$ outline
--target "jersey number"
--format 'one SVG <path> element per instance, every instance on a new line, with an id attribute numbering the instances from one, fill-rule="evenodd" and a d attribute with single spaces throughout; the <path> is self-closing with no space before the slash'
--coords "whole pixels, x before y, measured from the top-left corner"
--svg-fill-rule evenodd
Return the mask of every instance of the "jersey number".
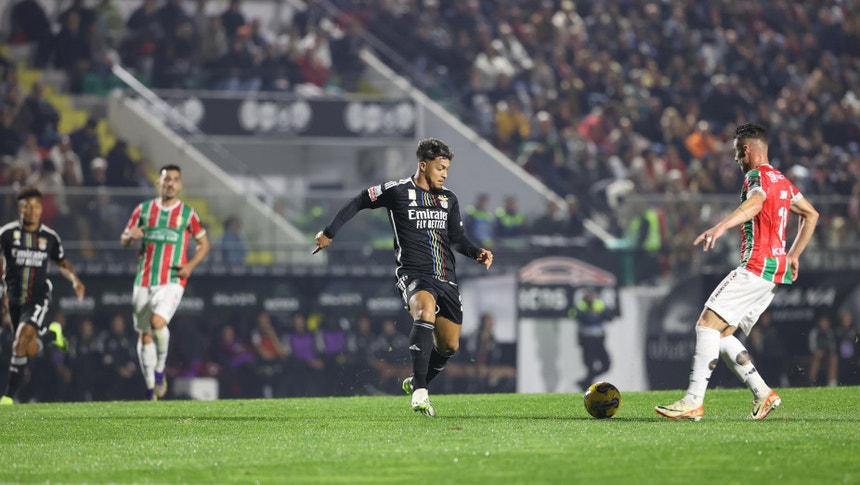
<path id="1" fill-rule="evenodd" d="M 780 219 L 778 231 L 778 236 L 781 243 L 781 247 L 785 247 L 786 241 L 785 234 L 788 221 L 789 209 L 785 207 L 779 207 L 778 214 Z"/>

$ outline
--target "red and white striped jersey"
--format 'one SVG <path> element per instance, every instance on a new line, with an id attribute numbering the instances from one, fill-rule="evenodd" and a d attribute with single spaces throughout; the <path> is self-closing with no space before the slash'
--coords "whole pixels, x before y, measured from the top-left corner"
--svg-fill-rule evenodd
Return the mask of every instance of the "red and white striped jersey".
<path id="1" fill-rule="evenodd" d="M 178 200 L 172 207 L 162 207 L 160 199 L 157 198 L 140 203 L 134 210 L 126 226 L 126 231 L 140 226 L 144 232 L 139 253 L 138 268 L 134 284 L 138 286 L 153 286 L 179 282 L 184 287 L 188 279 L 175 277 L 175 268 L 187 262 L 187 248 L 190 235 L 197 241 L 205 236 L 206 232 L 195 210 Z"/>
<path id="2" fill-rule="evenodd" d="M 766 196 L 761 211 L 754 217 L 741 225 L 741 261 L 740 266 L 768 281 L 781 284 L 792 284 L 792 279 L 786 256 L 786 229 L 791 205 L 803 197 L 798 190 L 781 172 L 769 165 L 762 165 L 746 173 L 741 196 L 742 202 L 755 192 L 759 192 Z"/>

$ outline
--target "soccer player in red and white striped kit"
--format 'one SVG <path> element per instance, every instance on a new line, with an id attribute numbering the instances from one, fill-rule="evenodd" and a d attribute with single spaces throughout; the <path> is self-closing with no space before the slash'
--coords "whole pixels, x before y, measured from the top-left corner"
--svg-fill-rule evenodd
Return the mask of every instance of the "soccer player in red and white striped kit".
<path id="1" fill-rule="evenodd" d="M 749 419 L 762 420 L 782 402 L 780 396 L 767 385 L 752 363 L 748 351 L 733 334 L 739 327 L 748 335 L 759 317 L 770 304 L 779 284 L 790 284 L 798 278 L 799 258 L 811 239 L 818 220 L 818 213 L 787 178 L 768 162 L 768 131 L 758 124 L 746 123 L 737 127 L 733 141 L 736 161 L 745 174 L 740 206 L 714 226 L 700 234 L 694 241 L 694 246 L 703 243 L 703 250 L 707 252 L 728 229 L 741 225 L 741 260 L 739 266 L 728 274 L 711 294 L 696 324 L 696 344 L 688 389 L 684 398 L 666 406 L 656 406 L 655 411 L 662 416 L 675 420 L 679 419 L 700 420 L 704 413 L 703 401 L 709 379 L 720 355 L 733 372 L 747 385 L 754 395 L 753 404 Z M 786 227 L 791 212 L 800 216 L 798 232 L 790 249 L 786 252 Z"/>
<path id="2" fill-rule="evenodd" d="M 155 400 L 165 396 L 167 388 L 165 368 L 170 336 L 168 324 L 178 307 L 188 279 L 193 271 L 204 259 L 210 248 L 206 232 L 196 211 L 179 199 L 178 194 L 182 187 L 181 169 L 176 165 L 166 165 L 160 169 L 158 182 L 159 196 L 141 203 L 135 208 L 121 237 L 121 243 L 125 248 L 140 240 L 138 268 L 133 289 L 133 314 L 135 327 L 140 336 L 137 346 L 138 357 L 147 387 L 146 399 Z M 187 246 L 192 237 L 196 242 L 197 248 L 192 258 L 187 260 Z"/>

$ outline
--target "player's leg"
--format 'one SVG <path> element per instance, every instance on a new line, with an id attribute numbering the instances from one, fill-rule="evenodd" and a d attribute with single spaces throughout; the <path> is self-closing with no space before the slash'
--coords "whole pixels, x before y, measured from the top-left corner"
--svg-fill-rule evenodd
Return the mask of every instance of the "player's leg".
<path id="1" fill-rule="evenodd" d="M 156 351 L 156 360 L 154 373 L 155 381 L 155 394 L 160 398 L 165 396 L 167 389 L 167 383 L 165 375 L 165 370 L 170 338 L 169 323 L 179 306 L 184 290 L 180 284 L 168 284 L 158 288 L 152 300 L 152 314 L 151 319 L 152 335 Z"/>
<path id="2" fill-rule="evenodd" d="M 17 326 L 12 347 L 12 354 L 10 362 L 9 373 L 7 387 L 3 395 L 0 399 L 0 405 L 13 404 L 15 395 L 23 382 L 25 369 L 28 363 L 29 357 L 34 356 L 38 353 L 38 339 L 36 327 L 28 322 L 21 322 Z"/>
<path id="3" fill-rule="evenodd" d="M 427 387 L 427 376 L 430 357 L 433 347 L 433 333 L 435 328 L 436 314 L 436 296 L 425 289 L 418 289 L 416 284 L 413 291 L 408 297 L 408 307 L 413 320 L 413 325 L 409 338 L 409 348 L 412 358 L 412 364 L 413 372 L 411 384 L 413 390 L 411 404 L 414 411 L 430 416 L 435 416 L 435 410 L 430 402 Z M 404 382 L 404 390 L 408 384 Z"/>
<path id="4" fill-rule="evenodd" d="M 448 361 L 457 351 L 459 347 L 462 325 L 446 317 L 437 316 L 434 334 L 434 346 L 429 359 L 428 366 L 427 380 L 428 384 L 443 371 Z"/>
<path id="5" fill-rule="evenodd" d="M 146 388 L 146 399 L 155 401 L 155 379 L 156 351 L 151 334 L 152 330 L 152 311 L 150 305 L 150 288 L 135 286 L 133 290 L 133 316 L 134 326 L 139 335 L 137 346 L 138 359 L 145 382 Z"/>
<path id="6" fill-rule="evenodd" d="M 428 371 L 428 383 L 434 379 L 444 368 L 450 358 L 457 352 L 459 348 L 463 317 L 462 308 L 462 300 L 457 286 L 449 282 L 435 282 L 437 293 L 437 307 L 436 326 L 434 330 L 434 347 L 431 353 Z"/>

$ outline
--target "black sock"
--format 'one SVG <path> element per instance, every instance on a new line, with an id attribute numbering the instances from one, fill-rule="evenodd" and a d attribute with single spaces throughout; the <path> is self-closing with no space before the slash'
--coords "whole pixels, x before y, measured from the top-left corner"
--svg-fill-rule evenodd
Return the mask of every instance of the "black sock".
<path id="1" fill-rule="evenodd" d="M 453 354 L 447 356 L 440 354 L 434 345 L 434 347 L 430 355 L 427 379 L 428 384 L 438 375 L 444 370 L 446 364 Z"/>
<path id="2" fill-rule="evenodd" d="M 413 325 L 409 340 L 413 364 L 413 389 L 427 388 L 428 379 L 428 367 L 433 347 L 433 336 L 434 324 L 426 321 L 416 320 Z"/>
<path id="3" fill-rule="evenodd" d="M 42 342 L 46 344 L 53 343 L 54 343 L 56 339 L 56 335 L 53 331 L 48 331 L 38 337 L 42 340 Z"/>
<path id="4" fill-rule="evenodd" d="M 10 367 L 9 380 L 7 385 L 7 389 L 4 395 L 10 397 L 14 397 L 17 391 L 23 382 L 24 372 L 28 362 L 28 358 L 25 356 L 18 357 L 13 355 L 11 359 Z"/>

